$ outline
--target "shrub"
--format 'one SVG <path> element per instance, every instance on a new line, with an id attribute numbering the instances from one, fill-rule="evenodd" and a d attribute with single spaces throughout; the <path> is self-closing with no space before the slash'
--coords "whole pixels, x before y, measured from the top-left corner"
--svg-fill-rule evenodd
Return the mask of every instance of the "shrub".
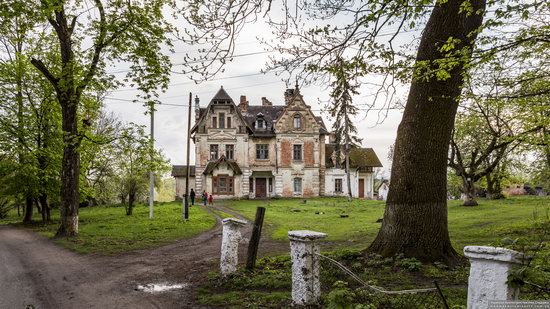
<path id="1" fill-rule="evenodd" d="M 2 219 L 7 218 L 8 214 L 11 209 L 11 203 L 10 203 L 8 198 L 3 197 L 1 198 L 0 199 L 0 219 Z"/>

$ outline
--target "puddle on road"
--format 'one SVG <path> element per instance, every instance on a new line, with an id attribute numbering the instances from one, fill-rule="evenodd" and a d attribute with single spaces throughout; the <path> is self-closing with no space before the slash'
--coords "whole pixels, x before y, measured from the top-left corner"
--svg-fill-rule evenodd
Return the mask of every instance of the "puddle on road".
<path id="1" fill-rule="evenodd" d="M 136 289 L 134 290 L 138 291 L 142 291 L 148 293 L 157 293 L 170 291 L 175 290 L 180 290 L 186 288 L 189 284 L 185 283 L 181 284 L 175 284 L 161 283 L 159 284 L 150 284 L 138 285 Z"/>

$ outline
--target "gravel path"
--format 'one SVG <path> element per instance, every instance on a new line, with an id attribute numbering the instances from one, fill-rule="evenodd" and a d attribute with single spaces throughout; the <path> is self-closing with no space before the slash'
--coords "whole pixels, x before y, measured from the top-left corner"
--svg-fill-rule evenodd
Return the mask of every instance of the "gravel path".
<path id="1" fill-rule="evenodd" d="M 139 250 L 113 256 L 83 255 L 71 252 L 57 245 L 52 241 L 29 230 L 0 225 L 0 309 L 9 308 L 26 308 L 30 305 L 36 308 L 200 308 L 194 303 L 193 290 L 197 285 L 205 280 L 207 271 L 216 270 L 220 255 L 221 237 L 221 227 L 220 218 L 212 212 L 219 220 L 215 228 L 196 237 L 153 249 Z M 138 286 L 153 283 L 184 284 L 184 288 L 167 292 L 148 293 L 135 290 Z M 263 237 L 259 250 L 261 255 L 289 252 L 288 243 L 271 241 Z M 215 205 L 215 209 L 243 218 L 222 205 Z M 240 260 L 245 261 L 247 245 L 240 245 Z M 245 236 L 249 237 L 252 225 L 248 226 Z"/>

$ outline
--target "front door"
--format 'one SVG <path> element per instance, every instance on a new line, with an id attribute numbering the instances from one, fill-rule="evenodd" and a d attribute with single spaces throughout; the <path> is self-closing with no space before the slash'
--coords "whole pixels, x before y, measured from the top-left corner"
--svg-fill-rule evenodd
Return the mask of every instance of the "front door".
<path id="1" fill-rule="evenodd" d="M 364 179 L 359 179 L 359 186 L 358 190 L 359 194 L 359 198 L 364 198 L 364 188 L 365 186 Z"/>
<path id="2" fill-rule="evenodd" d="M 256 184 L 255 197 L 258 198 L 263 198 L 267 197 L 266 192 L 266 178 L 256 178 Z"/>

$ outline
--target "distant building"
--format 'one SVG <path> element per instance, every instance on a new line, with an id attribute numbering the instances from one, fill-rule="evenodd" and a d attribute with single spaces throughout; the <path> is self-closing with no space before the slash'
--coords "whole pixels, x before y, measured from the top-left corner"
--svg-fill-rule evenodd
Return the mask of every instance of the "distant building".
<path id="1" fill-rule="evenodd" d="M 358 198 L 374 198 L 374 168 L 382 167 L 381 162 L 372 148 L 355 148 L 350 149 L 350 168 L 351 172 L 350 176 L 352 196 Z M 326 167 L 325 196 L 347 196 L 348 192 L 347 179 L 345 167 L 345 155 L 342 147 L 338 160 L 336 153 L 336 145 L 333 143 L 334 139 L 331 135 L 331 139 L 325 147 L 326 159 Z"/>
<path id="2" fill-rule="evenodd" d="M 389 182 L 388 180 L 384 180 L 378 189 L 378 194 L 379 198 L 385 201 L 387 200 L 387 198 L 389 191 Z"/>
<path id="3" fill-rule="evenodd" d="M 171 175 L 175 178 L 176 184 L 176 200 L 182 199 L 186 189 L 186 183 L 187 165 L 172 165 L 172 171 Z M 195 166 L 190 166 L 189 187 L 189 191 L 194 188 L 196 192 L 195 183 Z"/>
<path id="4" fill-rule="evenodd" d="M 330 156 L 334 150 L 334 144 L 325 144 L 328 132 L 322 119 L 314 114 L 297 87 L 293 89 L 287 89 L 284 94 L 285 105 L 273 105 L 271 101 L 264 97 L 261 105 L 250 105 L 245 96 L 241 96 L 238 106 L 222 87 L 204 108 L 200 107 L 197 99 L 195 103 L 195 124 L 191 132 L 195 147 L 195 189 L 198 193 L 205 190 L 218 198 L 266 198 L 278 196 L 283 197 L 307 197 L 341 195 L 345 190 L 345 171 L 340 167 L 330 163 Z M 373 198 L 373 168 L 382 166 L 372 148 L 354 148 L 351 153 L 353 174 L 352 183 L 355 197 Z"/>

